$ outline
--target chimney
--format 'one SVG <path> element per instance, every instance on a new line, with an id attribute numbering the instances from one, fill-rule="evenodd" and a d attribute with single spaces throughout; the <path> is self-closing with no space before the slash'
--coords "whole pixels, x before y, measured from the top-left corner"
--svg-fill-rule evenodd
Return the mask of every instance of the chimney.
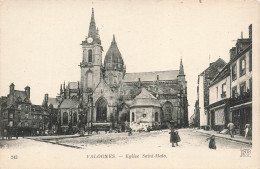
<path id="1" fill-rule="evenodd" d="M 27 98 L 31 99 L 30 98 L 30 87 L 28 86 L 25 87 L 25 92 L 27 96 Z"/>
<path id="2" fill-rule="evenodd" d="M 241 39 L 243 39 L 243 32 L 241 32 Z"/>
<path id="3" fill-rule="evenodd" d="M 252 24 L 250 24 L 249 27 L 249 39 L 252 39 Z"/>
<path id="4" fill-rule="evenodd" d="M 45 95 L 44 99 L 47 104 L 48 101 L 48 94 L 45 94 Z"/>
<path id="5" fill-rule="evenodd" d="M 159 80 L 159 75 L 157 75 L 157 80 Z"/>
<path id="6" fill-rule="evenodd" d="M 232 47 L 230 50 L 230 60 L 234 58 L 236 55 L 236 47 Z"/>
<path id="7" fill-rule="evenodd" d="M 14 83 L 11 83 L 10 87 L 9 85 L 10 91 L 10 95 L 13 95 L 14 93 L 15 86 Z"/>

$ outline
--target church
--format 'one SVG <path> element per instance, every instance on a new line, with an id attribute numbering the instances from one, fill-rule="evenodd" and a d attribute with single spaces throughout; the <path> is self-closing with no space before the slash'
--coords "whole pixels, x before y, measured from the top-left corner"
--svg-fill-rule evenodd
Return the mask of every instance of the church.
<path id="1" fill-rule="evenodd" d="M 187 83 L 185 76 L 182 60 L 180 60 L 180 66 L 178 70 L 159 71 L 149 72 L 127 73 L 123 57 L 117 45 L 116 39 L 114 35 L 110 46 L 105 55 L 103 64 L 102 54 L 103 50 L 98 28 L 96 27 L 93 7 L 92 12 L 88 35 L 85 40 L 81 42 L 83 53 L 82 60 L 79 65 L 81 70 L 81 79 L 77 82 L 69 82 L 66 86 L 65 82 L 60 88 L 60 95 L 55 98 L 49 98 L 47 93 L 44 98 L 43 105 L 51 105 L 57 108 L 59 116 L 59 124 L 64 132 L 72 128 L 76 128 L 79 124 L 84 124 L 84 127 L 91 128 L 102 129 L 102 126 L 108 126 L 112 129 L 119 129 L 124 130 L 128 128 L 143 128 L 147 127 L 156 128 L 166 128 L 170 121 L 174 121 L 175 126 L 179 128 L 188 126 L 188 112 L 187 89 Z"/>

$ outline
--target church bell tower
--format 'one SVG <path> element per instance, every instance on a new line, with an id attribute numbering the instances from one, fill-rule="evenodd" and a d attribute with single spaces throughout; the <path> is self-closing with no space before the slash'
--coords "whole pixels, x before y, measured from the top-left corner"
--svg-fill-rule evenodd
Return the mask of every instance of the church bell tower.
<path id="1" fill-rule="evenodd" d="M 99 34 L 99 30 L 96 27 L 94 16 L 94 11 L 92 7 L 92 12 L 88 35 L 82 43 L 83 54 L 82 61 L 79 66 L 80 66 L 81 70 L 81 78 L 80 87 L 83 93 L 91 93 L 96 87 L 99 83 L 101 78 L 102 78 L 102 51 L 103 51 Z"/>

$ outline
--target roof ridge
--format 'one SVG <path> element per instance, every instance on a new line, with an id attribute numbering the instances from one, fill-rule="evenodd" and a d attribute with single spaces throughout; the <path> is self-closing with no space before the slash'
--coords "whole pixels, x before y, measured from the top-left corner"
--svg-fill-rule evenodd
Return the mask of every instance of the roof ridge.
<path id="1" fill-rule="evenodd" d="M 143 72 L 135 72 L 125 73 L 128 74 L 141 73 L 150 73 L 159 72 L 163 72 L 176 71 L 180 71 L 178 70 L 165 70 L 163 71 L 157 71 Z"/>

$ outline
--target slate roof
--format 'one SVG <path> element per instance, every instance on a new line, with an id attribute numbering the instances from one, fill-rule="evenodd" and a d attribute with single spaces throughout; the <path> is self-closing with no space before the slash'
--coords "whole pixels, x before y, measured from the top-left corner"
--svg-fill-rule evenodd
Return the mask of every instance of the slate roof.
<path id="1" fill-rule="evenodd" d="M 50 98 L 49 96 L 48 101 L 48 107 L 51 103 L 53 106 L 53 108 L 57 109 L 59 105 L 59 100 L 56 98 Z"/>
<path id="2" fill-rule="evenodd" d="M 131 107 L 141 107 L 146 106 L 161 107 L 161 106 L 158 99 L 156 98 L 144 88 L 143 87 L 141 93 L 137 96 L 135 98 L 130 106 Z"/>
<path id="3" fill-rule="evenodd" d="M 200 75 L 205 75 L 206 78 L 213 79 L 216 75 L 218 73 L 222 70 L 223 67 L 227 64 L 223 59 L 219 58 L 219 59 L 212 63 L 211 63 L 209 67 L 203 71 Z"/>
<path id="4" fill-rule="evenodd" d="M 26 97 L 26 92 L 24 91 L 14 90 L 14 93 L 15 101 L 19 96 L 23 102 L 24 100 L 27 96 Z"/>
<path id="5" fill-rule="evenodd" d="M 126 73 L 125 77 L 124 78 L 124 82 L 137 82 L 139 77 L 141 81 L 156 81 L 157 79 L 157 75 L 159 75 L 159 80 L 176 80 L 179 72 L 179 70 L 170 70 L 168 71 L 162 71 L 146 72 L 130 73 Z"/>
<path id="6" fill-rule="evenodd" d="M 78 108 L 79 104 L 80 103 L 76 100 L 70 99 L 64 99 L 61 104 L 60 107 L 61 108 Z"/>
<path id="7" fill-rule="evenodd" d="M 107 52 L 104 60 L 104 64 L 106 68 L 109 67 L 108 63 L 116 64 L 120 64 L 124 65 L 124 62 L 121 54 L 118 48 L 117 44 L 115 40 L 115 36 L 113 34 L 113 41 L 112 41 L 110 46 Z M 113 64 L 112 67 L 113 69 Z"/>

